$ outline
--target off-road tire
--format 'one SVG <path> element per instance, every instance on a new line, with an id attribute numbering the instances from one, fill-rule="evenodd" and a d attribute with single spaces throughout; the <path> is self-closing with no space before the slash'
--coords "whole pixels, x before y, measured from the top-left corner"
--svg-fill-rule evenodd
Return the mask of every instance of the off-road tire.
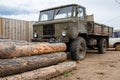
<path id="1" fill-rule="evenodd" d="M 71 42 L 70 49 L 71 54 L 71 58 L 74 60 L 83 60 L 85 58 L 86 54 L 86 42 L 84 38 L 80 37 L 77 38 Z"/>
<path id="2" fill-rule="evenodd" d="M 99 39 L 98 42 L 98 51 L 100 54 L 104 54 L 106 52 L 107 48 L 107 40 L 103 38 L 101 39 Z"/>
<path id="3" fill-rule="evenodd" d="M 120 44 L 115 44 L 115 49 L 116 51 L 120 51 Z"/>

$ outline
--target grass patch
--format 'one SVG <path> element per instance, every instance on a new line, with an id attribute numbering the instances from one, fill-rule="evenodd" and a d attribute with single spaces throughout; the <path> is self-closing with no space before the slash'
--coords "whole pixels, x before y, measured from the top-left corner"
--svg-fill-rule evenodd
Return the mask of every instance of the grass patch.
<path id="1" fill-rule="evenodd" d="M 68 77 L 72 75 L 74 75 L 74 73 L 70 72 L 64 72 L 63 75 L 64 77 Z"/>

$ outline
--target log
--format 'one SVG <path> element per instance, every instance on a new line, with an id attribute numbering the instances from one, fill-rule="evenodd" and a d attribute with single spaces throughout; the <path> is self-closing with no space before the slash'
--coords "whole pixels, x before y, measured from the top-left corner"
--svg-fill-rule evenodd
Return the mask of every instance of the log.
<path id="1" fill-rule="evenodd" d="M 20 41 L 22 42 L 18 41 L 20 42 L 8 40 L 6 43 L 6 41 L 4 42 L 5 41 L 0 42 L 0 49 L 1 47 L 0 52 L 0 58 L 3 59 L 17 57 L 21 57 L 34 55 L 38 55 L 50 53 L 58 52 L 62 52 L 66 51 L 66 44 L 62 43 L 50 43 L 52 44 L 48 43 L 32 43 L 24 42 Z"/>
<path id="2" fill-rule="evenodd" d="M 7 76 L 19 73 L 28 71 L 33 70 L 44 67 L 59 63 L 60 62 L 62 62 L 66 60 L 67 58 L 67 54 L 64 52 L 60 52 L 56 53 L 49 54 L 39 55 L 41 56 L 37 55 L 37 56 L 25 57 L 10 59 L 0 59 L 0 77 Z"/>
<path id="3" fill-rule="evenodd" d="M 2 57 L 3 56 L 7 57 L 9 53 L 11 53 L 15 50 L 16 46 L 14 46 L 18 44 L 21 45 L 25 44 L 24 45 L 29 43 L 25 41 L 19 41 L 8 39 L 0 39 L 0 56 Z"/>
<path id="4" fill-rule="evenodd" d="M 67 72 L 69 72 L 75 69 L 76 69 L 76 62 L 71 61 L 69 62 L 64 62 L 57 65 L 52 66 L 44 68 L 42 68 L 35 70 L 23 73 L 19 74 L 20 75 L 15 75 L 7 77 L 1 78 L 1 80 L 5 80 L 3 79 L 8 80 L 37 80 L 35 79 L 39 80 L 43 80 L 50 79 L 54 77 L 58 76 Z"/>

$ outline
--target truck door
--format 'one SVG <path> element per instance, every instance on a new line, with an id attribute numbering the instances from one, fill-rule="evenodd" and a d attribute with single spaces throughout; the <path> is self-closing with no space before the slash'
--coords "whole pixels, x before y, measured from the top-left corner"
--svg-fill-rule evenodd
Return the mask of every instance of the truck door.
<path id="1" fill-rule="evenodd" d="M 78 16 L 80 20 L 84 20 L 85 18 L 85 16 L 84 9 L 80 7 L 78 9 L 78 15 L 76 16 Z"/>
<path id="2" fill-rule="evenodd" d="M 87 33 L 86 25 L 86 21 L 84 20 L 86 20 L 85 16 L 86 18 L 85 12 L 85 8 L 81 7 L 78 7 L 77 11 L 78 9 L 77 16 L 79 20 L 78 21 L 78 28 L 80 33 Z"/>

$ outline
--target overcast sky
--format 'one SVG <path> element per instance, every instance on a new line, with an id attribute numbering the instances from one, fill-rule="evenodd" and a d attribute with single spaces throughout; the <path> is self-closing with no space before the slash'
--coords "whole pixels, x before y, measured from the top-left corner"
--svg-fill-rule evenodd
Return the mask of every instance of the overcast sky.
<path id="1" fill-rule="evenodd" d="M 119 5 L 120 0 L 91 0 L 0 0 L 0 17 L 4 17 L 18 19 L 32 21 L 37 21 L 39 16 L 39 11 L 47 8 L 63 5 L 68 4 L 78 4 L 83 6 L 86 7 L 87 13 L 88 15 L 93 14 L 94 14 L 95 22 L 96 22 L 108 25 L 114 27 L 116 29 L 120 29 L 120 3 Z M 117 1 L 119 2 L 117 3 L 116 1 Z"/>

